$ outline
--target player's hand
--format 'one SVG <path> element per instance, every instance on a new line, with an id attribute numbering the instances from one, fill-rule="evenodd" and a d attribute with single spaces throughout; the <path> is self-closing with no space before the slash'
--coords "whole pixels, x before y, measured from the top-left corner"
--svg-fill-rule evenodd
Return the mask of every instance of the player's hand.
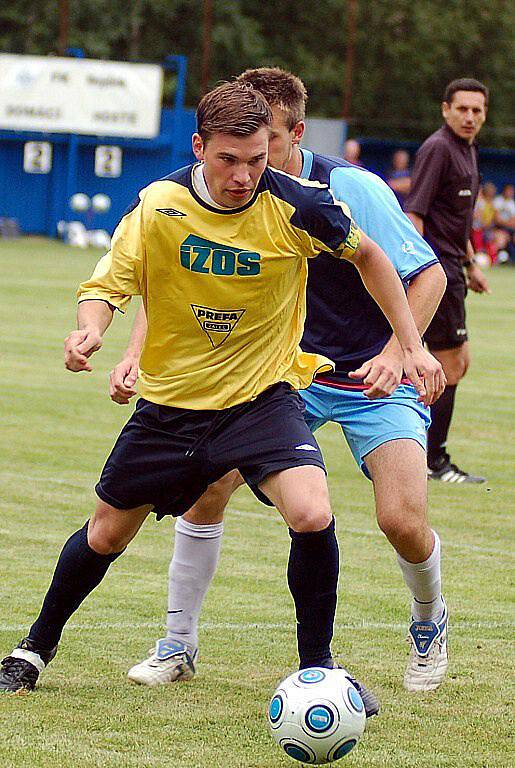
<path id="1" fill-rule="evenodd" d="M 349 372 L 349 376 L 354 379 L 362 379 L 363 383 L 369 387 L 362 392 L 368 399 L 374 399 L 391 396 L 401 381 L 403 370 L 403 362 L 402 357 L 390 350 L 384 351 L 367 361 L 358 369 Z"/>
<path id="2" fill-rule="evenodd" d="M 110 396 L 113 401 L 119 404 L 124 405 L 128 404 L 130 399 L 137 393 L 135 386 L 138 376 L 138 359 L 134 358 L 126 358 L 117 364 L 110 374 L 109 384 Z"/>
<path id="3" fill-rule="evenodd" d="M 84 329 L 72 331 L 64 341 L 64 362 L 67 369 L 74 372 L 86 371 L 90 371 L 93 369 L 87 360 L 92 354 L 100 349 L 102 345 L 102 338 L 97 331 L 93 330 Z"/>
<path id="4" fill-rule="evenodd" d="M 491 294 L 491 290 L 485 277 L 479 266 L 475 264 L 471 264 L 466 270 L 468 287 L 474 292 Z"/>
<path id="5" fill-rule="evenodd" d="M 419 396 L 417 400 L 427 406 L 431 405 L 438 399 L 445 389 L 446 383 L 446 378 L 441 365 L 437 359 L 429 352 L 424 347 L 420 346 L 413 351 L 404 353 L 404 371 L 417 391 Z"/>

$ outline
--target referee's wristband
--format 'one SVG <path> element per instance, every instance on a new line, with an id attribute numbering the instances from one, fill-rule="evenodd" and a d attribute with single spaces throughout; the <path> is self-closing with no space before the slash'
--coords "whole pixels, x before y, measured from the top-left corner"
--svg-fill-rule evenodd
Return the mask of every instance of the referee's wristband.
<path id="1" fill-rule="evenodd" d="M 475 264 L 475 260 L 474 258 L 470 258 L 466 260 L 461 262 L 462 266 L 462 267 L 467 268 Z"/>

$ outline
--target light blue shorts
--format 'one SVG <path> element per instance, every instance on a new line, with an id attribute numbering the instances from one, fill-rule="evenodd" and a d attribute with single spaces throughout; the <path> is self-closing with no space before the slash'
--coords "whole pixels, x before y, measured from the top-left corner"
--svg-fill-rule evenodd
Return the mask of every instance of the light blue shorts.
<path id="1" fill-rule="evenodd" d="M 370 477 L 365 464 L 365 456 L 383 444 L 396 439 L 414 439 L 426 451 L 427 431 L 430 425 L 430 409 L 417 401 L 417 392 L 411 385 L 400 385 L 392 396 L 371 401 L 360 391 L 339 389 L 314 383 L 306 390 L 299 392 L 306 406 L 305 419 L 313 432 L 328 422 L 334 422 L 340 425 L 355 460 L 366 476 Z"/>

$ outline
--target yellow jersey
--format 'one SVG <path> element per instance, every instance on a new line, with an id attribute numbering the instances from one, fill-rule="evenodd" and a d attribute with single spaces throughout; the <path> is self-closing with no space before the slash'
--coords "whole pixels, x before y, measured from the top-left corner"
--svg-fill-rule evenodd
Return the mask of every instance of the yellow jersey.
<path id="1" fill-rule="evenodd" d="M 144 399 L 160 404 L 191 409 L 221 409 L 252 400 L 273 384 L 283 380 L 296 389 L 308 388 L 315 374 L 333 369 L 332 361 L 320 355 L 301 352 L 299 345 L 304 325 L 307 258 L 326 250 L 340 257 L 353 253 L 359 245 L 360 233 L 344 204 L 336 201 L 326 185 L 292 177 L 267 167 L 250 201 L 238 209 L 219 209 L 201 199 L 192 183 L 194 165 L 179 170 L 145 188 L 115 229 L 111 249 L 98 263 L 91 278 L 79 286 L 78 301 L 101 299 L 122 311 L 132 295 L 142 295 L 149 327 L 140 361 L 139 392 Z"/>

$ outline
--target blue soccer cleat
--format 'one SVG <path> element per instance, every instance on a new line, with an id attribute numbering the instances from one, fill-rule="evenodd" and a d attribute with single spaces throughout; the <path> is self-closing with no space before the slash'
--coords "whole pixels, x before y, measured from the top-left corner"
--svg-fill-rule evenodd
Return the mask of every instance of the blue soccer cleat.
<path id="1" fill-rule="evenodd" d="M 408 641 L 411 646 L 409 659 L 404 678 L 404 686 L 406 690 L 413 692 L 422 692 L 436 690 L 444 679 L 448 666 L 447 636 L 448 632 L 448 613 L 446 605 L 442 598 L 444 609 L 441 619 L 437 622 L 429 620 L 413 620 L 409 629 Z"/>
<path id="2" fill-rule="evenodd" d="M 197 649 L 193 650 L 183 643 L 170 638 L 157 639 L 155 649 L 150 650 L 150 657 L 130 668 L 127 678 L 136 683 L 153 687 L 181 680 L 186 681 L 192 679 L 195 673 L 195 663 L 198 653 Z"/>

